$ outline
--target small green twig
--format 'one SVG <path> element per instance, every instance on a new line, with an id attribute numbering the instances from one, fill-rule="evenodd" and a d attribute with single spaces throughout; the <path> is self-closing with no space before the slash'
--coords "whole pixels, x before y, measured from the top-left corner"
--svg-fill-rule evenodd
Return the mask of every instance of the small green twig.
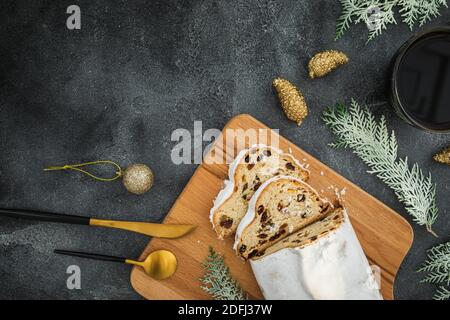
<path id="1" fill-rule="evenodd" d="M 247 296 L 236 280 L 231 275 L 229 268 L 225 265 L 224 257 L 215 252 L 213 248 L 209 246 L 209 254 L 202 266 L 205 272 L 203 277 L 199 279 L 201 283 L 201 289 L 212 296 L 215 300 L 246 300 Z"/>

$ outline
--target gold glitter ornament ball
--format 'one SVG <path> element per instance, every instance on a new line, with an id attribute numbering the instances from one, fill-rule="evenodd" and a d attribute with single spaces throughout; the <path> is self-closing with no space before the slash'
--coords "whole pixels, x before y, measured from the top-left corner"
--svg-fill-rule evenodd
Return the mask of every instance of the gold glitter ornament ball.
<path id="1" fill-rule="evenodd" d="M 349 59 L 343 52 L 334 50 L 328 50 L 323 52 L 317 53 L 309 62 L 308 67 L 309 71 L 309 75 L 311 79 L 323 77 L 340 66 L 348 63 Z"/>
<path id="2" fill-rule="evenodd" d="M 277 92 L 280 102 L 282 108 L 287 118 L 297 123 L 299 126 L 308 114 L 308 109 L 304 98 L 302 94 L 292 83 L 287 80 L 280 78 L 278 78 L 273 81 L 273 85 Z"/>
<path id="3" fill-rule="evenodd" d="M 433 159 L 437 162 L 444 164 L 450 165 L 450 146 L 449 146 L 434 156 Z"/>
<path id="4" fill-rule="evenodd" d="M 123 173 L 123 183 L 125 187 L 129 192 L 140 195 L 148 191 L 153 185 L 154 177 L 152 170 L 147 166 L 143 164 L 133 164 L 126 169 Z"/>

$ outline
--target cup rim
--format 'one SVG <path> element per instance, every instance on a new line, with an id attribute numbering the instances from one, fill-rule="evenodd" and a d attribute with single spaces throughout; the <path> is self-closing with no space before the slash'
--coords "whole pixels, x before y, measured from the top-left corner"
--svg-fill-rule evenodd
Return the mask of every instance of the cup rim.
<path id="1" fill-rule="evenodd" d="M 446 129 L 434 129 L 426 127 L 418 121 L 411 117 L 402 104 L 399 97 L 397 83 L 397 77 L 399 66 L 402 60 L 409 48 L 420 39 L 425 36 L 432 33 L 441 32 L 446 33 L 450 33 L 450 25 L 444 25 L 446 26 L 433 27 L 418 33 L 410 38 L 401 46 L 397 52 L 394 63 L 392 72 L 391 85 L 391 90 L 393 97 L 392 101 L 395 105 L 394 107 L 400 109 L 402 116 L 406 118 L 407 122 L 411 124 L 416 127 L 429 132 L 438 133 L 450 133 L 450 128 Z"/>

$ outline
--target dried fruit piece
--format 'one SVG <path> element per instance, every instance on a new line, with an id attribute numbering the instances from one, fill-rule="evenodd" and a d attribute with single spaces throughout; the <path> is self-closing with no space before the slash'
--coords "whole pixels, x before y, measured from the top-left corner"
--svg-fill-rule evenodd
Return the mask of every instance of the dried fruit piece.
<path id="1" fill-rule="evenodd" d="M 261 222 L 265 222 L 267 219 L 268 218 L 267 211 L 264 211 L 261 217 Z"/>
<path id="2" fill-rule="evenodd" d="M 225 215 L 224 214 L 221 218 L 220 222 L 220 226 L 227 229 L 231 228 L 231 227 L 233 224 L 233 219 Z"/>
<path id="3" fill-rule="evenodd" d="M 255 191 L 261 186 L 261 182 L 257 182 L 253 187 L 254 192 Z"/>
<path id="4" fill-rule="evenodd" d="M 323 77 L 340 66 L 346 64 L 349 60 L 347 56 L 343 52 L 334 50 L 328 50 L 323 52 L 317 53 L 309 62 L 308 67 L 309 71 L 309 75 L 311 79 Z"/>
<path id="5" fill-rule="evenodd" d="M 321 213 L 327 210 L 329 206 L 329 204 L 325 204 L 320 206 L 321 210 L 320 211 Z"/>
<path id="6" fill-rule="evenodd" d="M 258 214 L 259 214 L 263 213 L 264 209 L 264 206 L 262 205 L 260 205 L 257 210 Z"/>
<path id="7" fill-rule="evenodd" d="M 445 164 L 450 165 L 450 146 L 438 153 L 439 154 L 434 155 L 433 159 L 437 162 Z"/>
<path id="8" fill-rule="evenodd" d="M 258 235 L 259 238 L 263 238 L 263 239 L 267 237 L 267 234 L 263 233 L 262 233 Z"/>
<path id="9" fill-rule="evenodd" d="M 284 207 L 282 203 L 280 201 L 277 206 L 278 211 L 281 211 Z"/>
<path id="10" fill-rule="evenodd" d="M 287 163 L 286 166 L 286 168 L 292 171 L 295 171 L 295 167 L 291 164 L 293 163 Z"/>
<path id="11" fill-rule="evenodd" d="M 255 255 L 258 257 L 259 257 L 263 255 L 264 255 L 265 251 L 266 250 L 263 250 L 259 252 Z"/>
<path id="12" fill-rule="evenodd" d="M 307 106 L 304 98 L 301 92 L 291 83 L 287 80 L 280 78 L 278 78 L 273 81 L 273 85 L 277 92 L 280 102 L 282 108 L 287 118 L 295 122 L 299 125 L 301 124 L 308 114 Z"/>
<path id="13" fill-rule="evenodd" d="M 257 255 L 258 251 L 259 250 L 255 249 L 251 251 L 248 255 L 249 259 Z"/>

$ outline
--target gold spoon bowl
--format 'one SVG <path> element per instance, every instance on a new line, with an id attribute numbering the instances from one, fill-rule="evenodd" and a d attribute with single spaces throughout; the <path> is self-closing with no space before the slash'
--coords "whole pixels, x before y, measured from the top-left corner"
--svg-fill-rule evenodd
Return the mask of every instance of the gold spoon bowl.
<path id="1" fill-rule="evenodd" d="M 177 269 L 177 259 L 175 255 L 171 252 L 167 250 L 157 250 L 148 255 L 144 261 L 137 261 L 126 259 L 124 263 L 136 265 L 142 267 L 145 273 L 151 277 L 155 279 L 160 280 L 167 279 L 175 273 Z"/>
<path id="2" fill-rule="evenodd" d="M 161 280 L 167 279 L 175 273 L 177 269 L 177 258 L 173 253 L 167 250 L 157 250 L 149 254 L 144 261 L 137 261 L 120 257 L 110 256 L 90 253 L 73 251 L 63 250 L 58 249 L 53 251 L 58 254 L 59 254 L 105 261 L 109 261 L 130 264 L 142 267 L 145 273 L 154 279 Z"/>

